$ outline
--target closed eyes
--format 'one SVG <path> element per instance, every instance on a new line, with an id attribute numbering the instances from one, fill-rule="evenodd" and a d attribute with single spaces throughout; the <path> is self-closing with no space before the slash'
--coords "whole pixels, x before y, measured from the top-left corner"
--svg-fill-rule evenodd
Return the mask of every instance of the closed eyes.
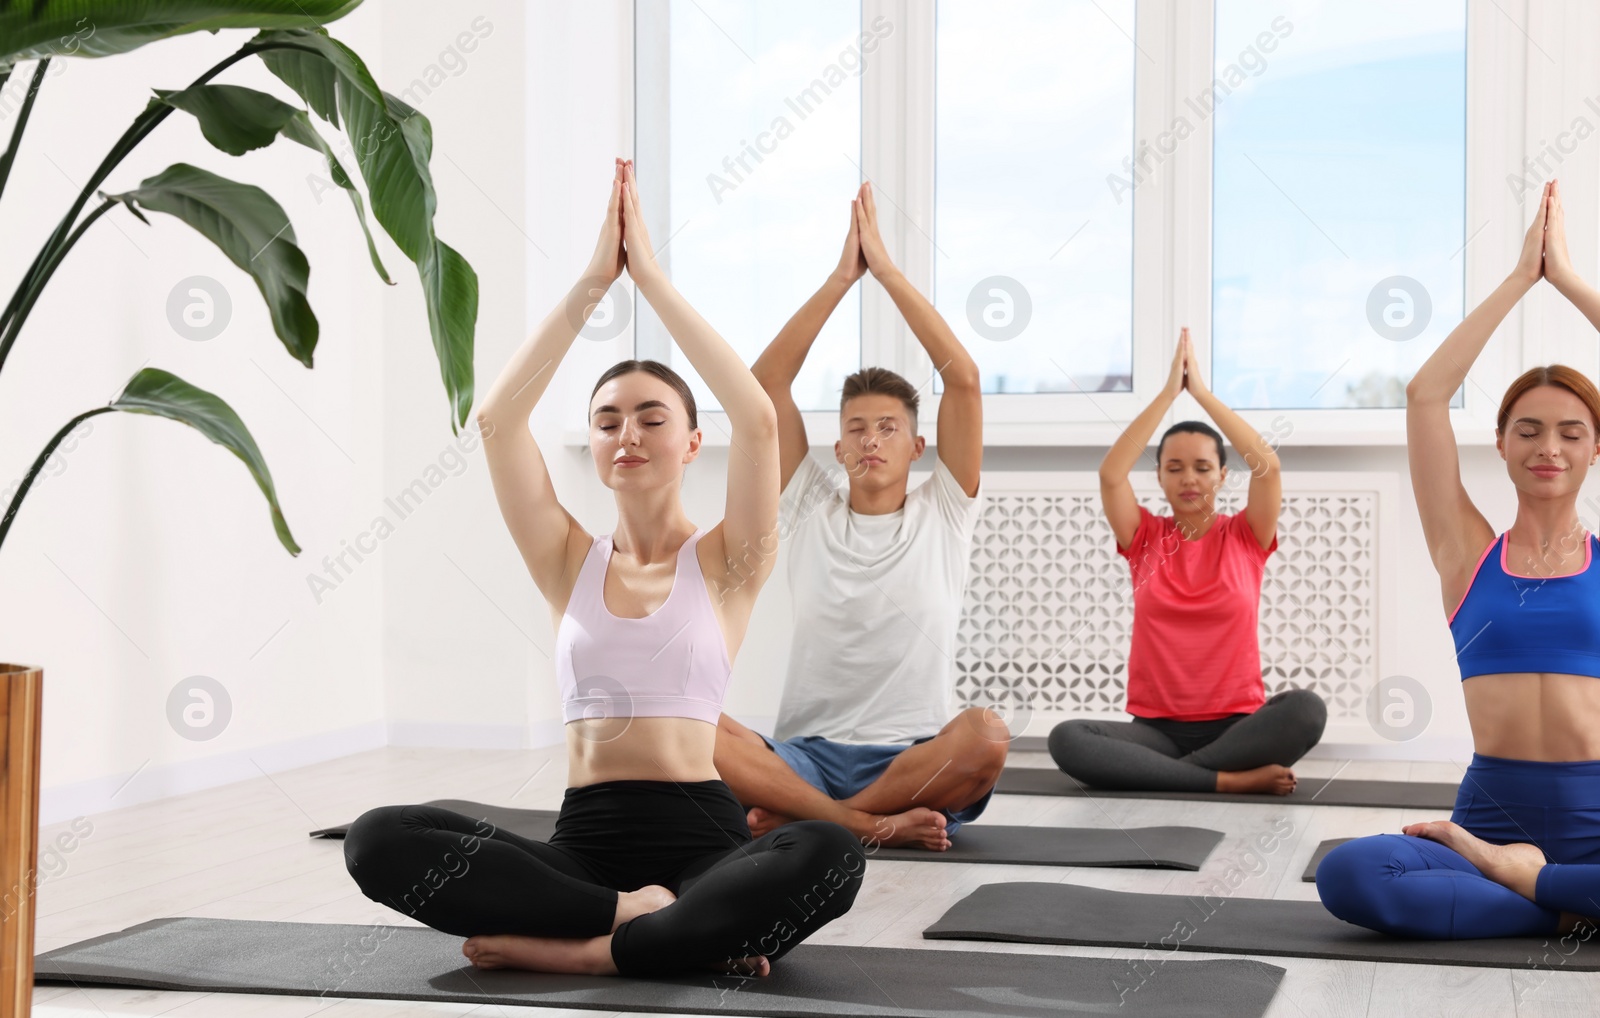
<path id="1" fill-rule="evenodd" d="M 603 431 L 608 431 L 619 426 L 614 424 L 609 425 L 600 425 L 599 429 Z M 665 421 L 653 421 L 649 422 L 642 422 L 649 426 L 659 426 L 665 423 Z"/>

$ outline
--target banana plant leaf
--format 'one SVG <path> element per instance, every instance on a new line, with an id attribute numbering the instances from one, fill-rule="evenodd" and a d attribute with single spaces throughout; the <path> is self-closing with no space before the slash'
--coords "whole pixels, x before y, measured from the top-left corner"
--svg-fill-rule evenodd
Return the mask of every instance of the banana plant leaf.
<path id="1" fill-rule="evenodd" d="M 142 220 L 148 222 L 140 209 L 161 212 L 177 217 L 211 240 L 239 267 L 251 275 L 266 302 L 276 334 L 294 357 L 310 369 L 320 329 L 306 296 L 309 267 L 284 210 L 269 194 L 257 187 L 233 181 L 188 164 L 179 163 L 142 182 L 138 189 L 107 197 L 123 203 Z"/>
<path id="2" fill-rule="evenodd" d="M 302 550 L 293 538 L 278 501 L 270 470 L 248 429 L 232 408 L 217 396 L 199 388 L 168 372 L 155 368 L 144 368 L 132 377 L 123 391 L 111 405 L 112 409 L 160 416 L 189 425 L 214 442 L 227 448 L 243 461 L 267 500 L 274 528 L 280 542 L 293 556 Z"/>
<path id="3" fill-rule="evenodd" d="M 230 29 L 300 28 L 326 24 L 343 17 L 360 4 L 361 0 L 6 0 L 0 3 L 0 72 L 25 60 L 55 56 L 106 56 L 126 52 L 158 40 L 199 31 Z"/>
<path id="4" fill-rule="evenodd" d="M 427 118 L 392 95 L 382 92 L 358 55 L 320 29 L 286 29 L 261 32 L 253 41 L 290 44 L 298 48 L 266 50 L 260 56 L 268 68 L 304 99 L 311 110 L 334 125 L 342 123 L 367 188 L 374 217 L 408 258 L 417 265 L 428 310 L 432 338 L 452 411 L 452 430 L 465 421 L 473 399 L 473 341 L 478 305 L 478 277 L 468 262 L 435 235 L 433 223 L 436 198 L 429 168 L 433 136 Z"/>
<path id="5" fill-rule="evenodd" d="M 180 91 L 156 90 L 157 100 L 194 116 L 205 138 L 220 150 L 235 156 L 270 145 L 279 135 L 323 154 L 334 183 L 348 192 L 367 244 L 370 259 L 380 278 L 392 286 L 394 282 L 381 261 L 367 221 L 362 197 L 330 146 L 314 128 L 305 112 L 266 93 L 240 86 L 202 83 Z"/>

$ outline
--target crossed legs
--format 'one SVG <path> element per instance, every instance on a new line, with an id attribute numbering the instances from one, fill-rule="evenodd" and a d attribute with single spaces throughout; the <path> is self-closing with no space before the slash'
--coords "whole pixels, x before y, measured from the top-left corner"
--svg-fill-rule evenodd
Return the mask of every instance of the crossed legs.
<path id="1" fill-rule="evenodd" d="M 1049 752 L 1062 771 L 1092 787 L 1110 789 L 1289 794 L 1297 782 L 1290 767 L 1321 739 L 1327 716 L 1325 703 L 1312 691 L 1292 688 L 1273 695 L 1256 712 L 1231 721 L 1181 723 L 1102 721 L 1075 719 L 1058 724 L 1049 735 Z M 1221 729 L 1220 734 L 1202 735 L 1214 727 Z"/>
<path id="2" fill-rule="evenodd" d="M 933 738 L 901 751 L 878 778 L 849 798 L 835 800 L 800 777 L 756 732 L 724 714 L 719 721 L 714 766 L 742 804 L 750 808 L 748 821 L 754 835 L 795 820 L 820 819 L 841 824 L 862 840 L 890 846 L 918 846 L 940 851 L 950 847 L 943 810 L 957 810 L 977 802 L 993 788 L 1005 760 L 1010 735 L 1002 719 L 987 708 L 971 708 L 958 714 Z"/>
<path id="3" fill-rule="evenodd" d="M 1447 819 L 1407 825 L 1401 835 L 1384 834 L 1357 839 L 1334 849 L 1318 866 L 1315 883 L 1324 906 L 1339 919 L 1392 935 L 1428 939 L 1464 939 L 1545 935 L 1572 932 L 1585 914 L 1600 918 L 1600 864 L 1559 865 L 1547 862 L 1544 852 L 1531 843 L 1497 844 L 1486 841 Z"/>
<path id="4" fill-rule="evenodd" d="M 1400 835 L 1384 834 L 1355 839 L 1331 851 L 1316 868 L 1316 886 L 1322 902 L 1335 917 L 1390 935 L 1434 939 L 1530 936 L 1573 932 L 1582 918 L 1600 924 L 1600 818 L 1591 805 L 1596 781 L 1600 779 L 1600 760 L 1567 762 L 1531 761 L 1475 755 L 1465 774 L 1451 819 L 1408 824 Z"/>
<path id="5" fill-rule="evenodd" d="M 393 805 L 367 810 L 350 826 L 343 849 L 347 868 L 364 894 L 443 932 L 466 938 L 462 951 L 477 968 L 513 967 L 550 972 L 660 976 L 704 967 L 764 976 L 787 950 L 851 907 L 867 862 L 853 835 L 827 823 L 796 823 L 762 837 L 703 854 L 660 884 L 648 883 L 571 849 L 526 838 L 443 808 L 423 805 Z M 582 831 L 580 841 L 612 836 L 619 842 L 604 853 L 611 858 L 637 849 L 637 874 L 655 873 L 658 861 L 631 831 Z M 712 843 L 727 829 L 707 817 L 706 843 Z M 728 798 L 735 824 L 740 806 Z"/>

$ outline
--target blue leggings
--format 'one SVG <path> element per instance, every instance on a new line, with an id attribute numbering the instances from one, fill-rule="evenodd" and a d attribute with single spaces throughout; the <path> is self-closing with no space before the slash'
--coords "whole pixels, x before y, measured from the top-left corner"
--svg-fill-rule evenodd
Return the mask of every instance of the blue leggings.
<path id="1" fill-rule="evenodd" d="M 1538 873 L 1533 901 L 1486 877 L 1460 854 L 1432 840 L 1390 833 L 1357 839 L 1333 849 L 1318 866 L 1315 883 L 1324 906 L 1337 918 L 1390 935 L 1426 939 L 1465 939 L 1543 935 L 1557 932 L 1562 911 L 1600 920 L 1600 761 L 1544 762 L 1511 759 L 1475 754 L 1461 784 L 1451 819 L 1479 838 L 1494 844 L 1532 843 L 1543 851 L 1548 862 Z"/>

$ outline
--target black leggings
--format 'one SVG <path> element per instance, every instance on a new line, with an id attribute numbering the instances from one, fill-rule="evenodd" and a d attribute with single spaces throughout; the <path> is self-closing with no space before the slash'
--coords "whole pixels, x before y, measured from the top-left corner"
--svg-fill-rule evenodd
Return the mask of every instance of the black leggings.
<path id="1" fill-rule="evenodd" d="M 792 822 L 752 841 L 742 808 L 721 780 L 685 783 L 623 779 L 567 789 L 553 834 L 547 843 L 528 839 L 447 809 L 422 805 L 390 805 L 366 811 L 351 824 L 343 845 L 347 868 L 364 894 L 445 933 L 463 937 L 495 933 L 542 937 L 593 937 L 611 934 L 619 892 L 659 883 L 678 895 L 674 903 L 621 924 L 612 935 L 611 956 L 621 975 L 665 975 L 760 954 L 773 961 L 852 906 L 867 860 L 857 839 L 841 825 L 823 821 Z"/>
<path id="2" fill-rule="evenodd" d="M 1274 763 L 1287 767 L 1298 761 L 1321 738 L 1327 718 L 1326 705 L 1314 691 L 1291 688 L 1273 696 L 1254 712 L 1205 721 L 1181 721 L 1135 717 L 1132 722 L 1070 720 L 1057 725 L 1048 736 L 1049 752 L 1061 770 L 1091 786 L 1112 790 L 1216 791 L 1217 772 L 1248 770 Z"/>

